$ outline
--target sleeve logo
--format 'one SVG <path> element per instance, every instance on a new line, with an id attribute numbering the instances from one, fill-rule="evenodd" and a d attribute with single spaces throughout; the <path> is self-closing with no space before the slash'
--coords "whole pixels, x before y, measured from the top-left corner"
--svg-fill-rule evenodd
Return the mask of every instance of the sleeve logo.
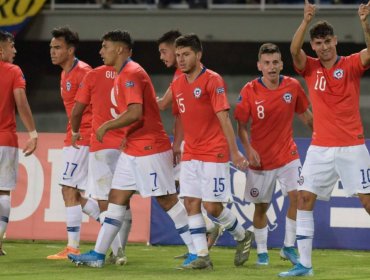
<path id="1" fill-rule="evenodd" d="M 225 93 L 225 89 L 223 87 L 219 87 L 216 89 L 216 93 L 218 94 L 222 94 Z"/>
<path id="2" fill-rule="evenodd" d="M 134 82 L 132 81 L 128 81 L 126 82 L 125 83 L 125 87 L 127 88 L 134 87 Z"/>

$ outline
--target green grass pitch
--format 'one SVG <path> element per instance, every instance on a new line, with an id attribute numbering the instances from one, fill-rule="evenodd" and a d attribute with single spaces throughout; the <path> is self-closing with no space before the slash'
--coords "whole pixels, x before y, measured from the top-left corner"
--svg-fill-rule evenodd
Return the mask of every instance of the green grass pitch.
<path id="1" fill-rule="evenodd" d="M 133 279 L 156 279 L 163 280 L 167 279 L 186 280 L 218 280 L 236 279 L 240 280 L 269 279 L 278 279 L 277 273 L 288 270 L 291 266 L 289 262 L 280 260 L 278 250 L 269 250 L 270 265 L 266 267 L 259 267 L 255 266 L 256 258 L 256 250 L 252 249 L 249 261 L 242 267 L 236 268 L 233 264 L 234 248 L 214 247 L 210 253 L 214 264 L 214 271 L 184 271 L 175 269 L 182 261 L 174 260 L 173 256 L 185 253 L 185 246 L 148 246 L 141 244 L 129 244 L 126 250 L 128 258 L 128 264 L 124 266 L 108 265 L 101 269 L 85 267 L 77 267 L 69 261 L 61 261 L 45 260 L 47 255 L 55 253 L 63 248 L 64 243 L 51 242 L 12 241 L 6 240 L 3 246 L 8 255 L 0 257 L 0 279 L 51 280 L 64 279 L 68 280 L 81 279 L 95 280 L 116 279 L 128 280 Z M 343 279 L 353 279 L 364 280 L 370 278 L 370 252 L 360 251 L 334 250 L 314 250 L 313 254 L 314 270 L 315 276 L 311 279 L 328 279 L 332 280 Z M 82 248 L 83 252 L 93 248 L 93 244 L 83 243 Z"/>

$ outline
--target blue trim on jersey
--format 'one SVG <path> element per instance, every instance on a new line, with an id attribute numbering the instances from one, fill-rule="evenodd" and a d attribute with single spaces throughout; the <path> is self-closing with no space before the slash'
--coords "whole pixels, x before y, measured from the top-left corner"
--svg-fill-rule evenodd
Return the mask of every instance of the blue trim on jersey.
<path id="1" fill-rule="evenodd" d="M 79 232 L 80 231 L 80 227 L 78 226 L 76 227 L 67 227 L 67 232 Z"/>
<path id="2" fill-rule="evenodd" d="M 312 238 L 314 237 L 310 236 L 296 235 L 296 240 L 301 240 L 310 239 L 314 239 Z"/>
<path id="3" fill-rule="evenodd" d="M 262 77 L 261 75 L 258 79 L 258 82 L 263 86 L 266 88 L 268 87 L 263 83 Z M 284 77 L 283 75 L 279 75 L 279 86 L 282 82 Z"/>
<path id="4" fill-rule="evenodd" d="M 238 224 L 238 220 L 236 219 L 233 225 L 229 228 L 227 228 L 227 231 L 231 231 L 230 232 L 235 230 L 235 229 Z"/>
<path id="5" fill-rule="evenodd" d="M 178 233 L 178 234 L 182 234 L 188 231 L 189 231 L 189 227 L 190 226 L 186 225 L 180 228 L 176 229 Z"/>
<path id="6" fill-rule="evenodd" d="M 75 68 L 79 61 L 79 59 L 75 57 L 73 63 L 73 64 L 71 68 L 68 72 L 69 73 Z"/>
<path id="7" fill-rule="evenodd" d="M 120 228 L 122 224 L 123 223 L 118 220 L 107 217 L 105 217 L 104 222 L 105 223 L 115 226 Z"/>
<path id="8" fill-rule="evenodd" d="M 200 228 L 191 228 L 189 229 L 191 234 L 205 234 L 206 232 L 206 227 L 202 227 Z"/>
<path id="9" fill-rule="evenodd" d="M 5 216 L 1 216 L 0 219 L 0 221 L 7 223 L 9 222 L 9 217 Z"/>
<path id="10" fill-rule="evenodd" d="M 133 60 L 130 58 L 128 58 L 123 64 L 118 72 L 119 75 L 120 73 L 127 64 L 129 62 Z"/>

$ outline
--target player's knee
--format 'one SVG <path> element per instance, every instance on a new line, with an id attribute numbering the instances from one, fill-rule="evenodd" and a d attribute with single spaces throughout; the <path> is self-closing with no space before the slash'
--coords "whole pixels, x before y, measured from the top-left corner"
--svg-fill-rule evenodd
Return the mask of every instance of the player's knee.
<path id="1" fill-rule="evenodd" d="M 370 194 L 365 194 L 367 195 L 360 195 L 360 199 L 362 204 L 364 208 L 367 212 L 369 215 L 370 213 Z"/>

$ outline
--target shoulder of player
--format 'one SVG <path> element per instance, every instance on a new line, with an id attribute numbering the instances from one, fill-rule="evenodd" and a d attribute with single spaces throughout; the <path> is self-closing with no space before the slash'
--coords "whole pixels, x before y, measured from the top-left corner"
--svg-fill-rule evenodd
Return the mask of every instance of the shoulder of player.
<path id="1" fill-rule="evenodd" d="M 7 74 L 9 71 L 13 72 L 17 72 L 22 71 L 20 67 L 18 65 L 11 63 L 7 62 L 3 62 L 0 64 L 6 71 Z"/>

